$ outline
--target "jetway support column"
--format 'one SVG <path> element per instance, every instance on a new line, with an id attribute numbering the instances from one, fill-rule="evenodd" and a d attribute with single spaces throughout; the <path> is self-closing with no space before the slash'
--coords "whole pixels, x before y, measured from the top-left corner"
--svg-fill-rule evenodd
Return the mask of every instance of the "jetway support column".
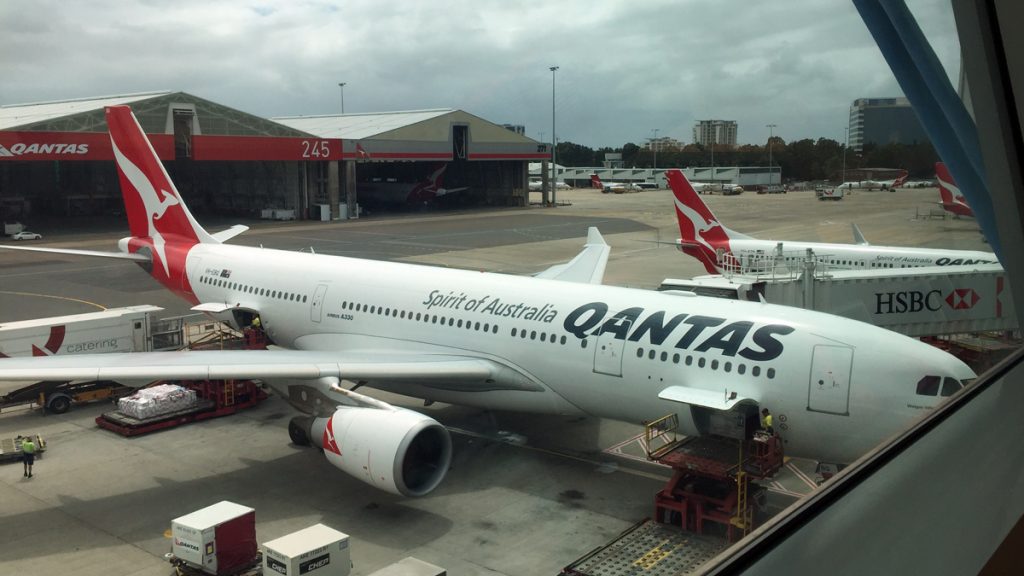
<path id="1" fill-rule="evenodd" d="M 352 160 L 346 160 L 344 168 L 344 187 L 346 202 L 348 209 L 348 219 L 358 219 L 358 201 L 356 185 L 356 161 Z"/>
<path id="2" fill-rule="evenodd" d="M 815 299 L 815 270 L 816 266 L 815 257 L 813 250 L 808 248 L 806 252 L 802 277 L 803 299 L 803 309 L 816 310 Z"/>
<path id="3" fill-rule="evenodd" d="M 542 173 L 542 206 L 549 206 L 549 195 L 553 182 L 550 177 L 549 170 L 551 165 L 548 160 L 543 160 L 541 169 Z"/>
<path id="4" fill-rule="evenodd" d="M 340 161 L 330 161 L 328 165 L 327 184 L 328 200 L 330 207 L 331 219 L 336 219 L 340 217 L 339 204 L 339 188 L 340 180 L 339 175 L 340 165 Z"/>

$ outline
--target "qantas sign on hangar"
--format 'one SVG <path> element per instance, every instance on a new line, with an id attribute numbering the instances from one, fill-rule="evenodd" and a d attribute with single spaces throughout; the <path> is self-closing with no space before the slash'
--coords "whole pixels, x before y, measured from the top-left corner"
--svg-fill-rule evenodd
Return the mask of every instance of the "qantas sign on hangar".
<path id="1" fill-rule="evenodd" d="M 525 160 L 548 156 L 537 142 L 461 111 L 448 110 L 317 117 L 316 126 L 330 134 L 315 134 L 287 123 L 308 124 L 309 118 L 274 121 L 249 114 L 182 92 L 149 93 L 0 107 L 0 181 L 9 185 L 0 187 L 0 217 L 30 219 L 32 215 L 69 216 L 96 215 L 120 210 L 118 187 L 112 165 L 114 154 L 106 129 L 103 108 L 113 105 L 130 105 L 157 153 L 196 213 L 254 215 L 269 208 L 291 212 L 302 219 L 313 205 L 329 206 L 337 218 L 339 198 L 346 198 L 348 180 L 358 189 L 360 180 L 344 178 L 345 169 L 388 181 L 414 180 L 436 170 L 437 162 L 484 161 L 493 167 L 448 169 L 449 187 L 453 178 L 467 191 L 462 201 L 506 205 L 518 182 L 526 180 Z M 54 169 L 37 170 L 28 162 L 55 161 Z M 351 125 L 359 139 L 345 139 Z"/>

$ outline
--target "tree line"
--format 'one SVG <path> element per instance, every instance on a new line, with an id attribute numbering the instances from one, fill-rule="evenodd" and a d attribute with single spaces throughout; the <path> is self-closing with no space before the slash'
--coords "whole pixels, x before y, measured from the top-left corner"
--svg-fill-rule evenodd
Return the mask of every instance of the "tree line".
<path id="1" fill-rule="evenodd" d="M 769 144 L 761 146 L 748 144 L 736 146 L 714 145 L 713 158 L 711 147 L 695 144 L 659 149 L 656 156 L 652 151 L 633 143 L 628 143 L 618 149 L 607 147 L 595 149 L 570 142 L 562 142 L 557 145 L 557 163 L 570 167 L 589 167 L 602 166 L 606 153 L 621 153 L 624 166 L 630 168 L 678 168 L 720 166 L 769 166 Z M 787 143 L 777 136 L 771 139 L 771 163 L 780 167 L 784 181 L 813 181 L 822 180 L 841 181 L 844 161 L 844 144 L 825 138 L 799 140 Z M 845 164 L 847 171 L 864 167 L 907 169 L 910 179 L 930 179 L 934 177 L 934 165 L 939 159 L 930 142 L 910 144 L 865 145 L 861 153 L 851 149 L 845 150 Z"/>

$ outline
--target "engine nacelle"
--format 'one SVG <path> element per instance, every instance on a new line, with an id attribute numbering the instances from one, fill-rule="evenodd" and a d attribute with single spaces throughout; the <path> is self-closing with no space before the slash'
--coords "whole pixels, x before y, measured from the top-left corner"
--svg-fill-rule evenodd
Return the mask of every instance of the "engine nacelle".
<path id="1" fill-rule="evenodd" d="M 452 448 L 449 432 L 436 421 L 422 414 L 405 409 L 391 410 L 351 407 L 341 407 L 331 417 L 313 419 L 309 432 L 310 441 L 323 449 L 329 462 L 343 471 L 379 489 L 404 496 L 422 496 L 436 488 L 445 476 L 451 462 Z"/>

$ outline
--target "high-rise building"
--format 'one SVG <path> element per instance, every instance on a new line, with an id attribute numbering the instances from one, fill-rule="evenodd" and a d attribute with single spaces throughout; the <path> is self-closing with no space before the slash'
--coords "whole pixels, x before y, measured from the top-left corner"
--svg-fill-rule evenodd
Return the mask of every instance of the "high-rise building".
<path id="1" fill-rule="evenodd" d="M 693 138 L 695 143 L 703 145 L 710 145 L 711 143 L 735 146 L 737 137 L 737 122 L 728 120 L 701 120 L 693 127 Z"/>
<path id="2" fill-rule="evenodd" d="M 650 138 L 645 144 L 645 148 L 648 150 L 653 150 L 662 151 L 678 149 L 682 148 L 682 144 L 679 140 L 669 137 Z"/>
<path id="3" fill-rule="evenodd" d="M 892 143 L 913 144 L 929 140 L 907 98 L 902 97 L 892 98 L 861 98 L 854 101 L 850 108 L 849 127 L 849 147 L 859 152 L 867 144 L 883 145 Z"/>

